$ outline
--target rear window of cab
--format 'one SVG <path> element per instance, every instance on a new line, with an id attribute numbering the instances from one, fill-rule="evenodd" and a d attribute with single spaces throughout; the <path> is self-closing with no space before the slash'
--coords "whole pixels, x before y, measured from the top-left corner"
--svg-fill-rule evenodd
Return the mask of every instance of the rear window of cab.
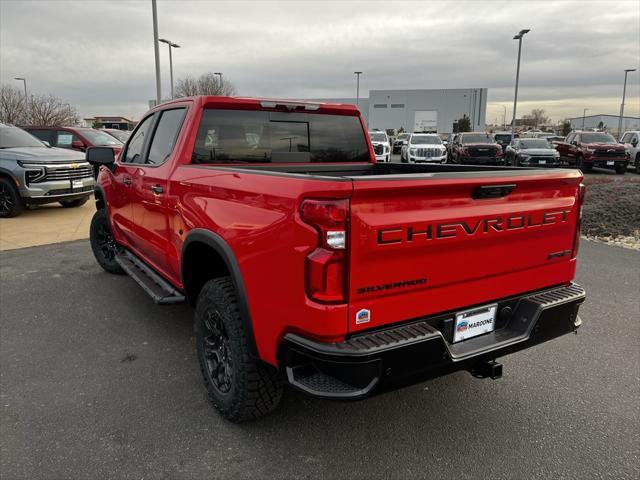
<path id="1" fill-rule="evenodd" d="M 358 116 L 335 115 L 312 113 L 254 111 L 213 109 L 204 109 L 192 157 L 192 164 L 251 163 L 299 163 L 370 162 L 370 155 L 364 131 Z"/>

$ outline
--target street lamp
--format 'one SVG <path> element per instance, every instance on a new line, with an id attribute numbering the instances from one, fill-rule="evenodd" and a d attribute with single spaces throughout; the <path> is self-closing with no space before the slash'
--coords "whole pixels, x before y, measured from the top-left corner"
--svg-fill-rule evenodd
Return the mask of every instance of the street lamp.
<path id="1" fill-rule="evenodd" d="M 214 72 L 214 75 L 218 75 L 219 76 L 220 90 L 220 94 L 222 94 L 222 89 L 223 83 L 222 76 L 222 72 Z"/>
<path id="2" fill-rule="evenodd" d="M 620 114 L 618 130 L 619 141 L 622 135 L 622 125 L 624 113 L 624 108 L 626 91 L 627 75 L 629 72 L 633 72 L 637 70 L 635 69 L 625 69 L 624 83 L 622 101 L 620 110 Z"/>
<path id="3" fill-rule="evenodd" d="M 170 75 L 171 95 L 172 100 L 174 97 L 174 83 L 173 79 L 172 56 L 172 48 L 180 48 L 179 44 L 174 43 L 167 39 L 159 39 L 159 43 L 160 42 L 167 44 L 169 49 L 170 67 Z"/>
<path id="4" fill-rule="evenodd" d="M 516 114 L 518 90 L 519 76 L 520 67 L 521 53 L 522 39 L 524 35 L 530 31 L 530 29 L 524 29 L 512 38 L 519 41 L 518 48 L 517 68 L 515 89 L 513 114 L 512 121 L 512 135 L 516 134 L 515 133 Z"/>
<path id="5" fill-rule="evenodd" d="M 586 111 L 588 111 L 588 109 L 586 108 L 583 109 L 582 129 L 584 132 L 585 127 L 585 123 Z"/>
<path id="6" fill-rule="evenodd" d="M 360 71 L 355 71 L 354 74 L 356 75 L 357 79 L 356 99 L 357 106 L 359 107 L 359 83 L 360 75 L 364 72 Z"/>
<path id="7" fill-rule="evenodd" d="M 156 0 L 152 0 L 152 16 L 153 24 L 154 46 L 155 65 L 156 87 L 156 105 L 160 104 L 162 100 L 160 73 L 159 47 L 158 42 L 158 34 L 157 13 L 157 9 Z"/>
<path id="8" fill-rule="evenodd" d="M 503 109 L 504 109 L 503 118 L 503 130 L 506 130 L 506 110 L 507 110 L 505 105 L 502 105 Z"/>
<path id="9" fill-rule="evenodd" d="M 24 86 L 25 105 L 26 107 L 28 103 L 28 100 L 26 79 L 27 78 L 21 77 L 16 77 L 13 79 L 20 81 L 22 81 Z"/>

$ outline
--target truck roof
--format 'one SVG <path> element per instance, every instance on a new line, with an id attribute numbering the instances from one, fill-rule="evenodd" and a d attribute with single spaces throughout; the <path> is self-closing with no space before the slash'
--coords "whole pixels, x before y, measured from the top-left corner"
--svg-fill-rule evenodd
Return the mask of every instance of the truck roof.
<path id="1" fill-rule="evenodd" d="M 358 115 L 359 111 L 358 106 L 351 104 L 347 104 L 323 102 L 289 99 L 260 98 L 252 97 L 211 96 L 194 96 L 175 99 L 158 105 L 152 110 L 163 108 L 168 105 L 188 101 L 192 101 L 198 103 L 203 107 L 257 110 L 275 110 L 302 111 L 322 113 L 350 115 Z"/>

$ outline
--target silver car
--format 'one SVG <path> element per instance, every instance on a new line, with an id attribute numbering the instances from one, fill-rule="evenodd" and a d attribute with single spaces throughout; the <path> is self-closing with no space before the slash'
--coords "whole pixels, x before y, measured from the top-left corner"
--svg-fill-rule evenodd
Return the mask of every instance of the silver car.
<path id="1" fill-rule="evenodd" d="M 84 153 L 66 149 L 49 147 L 32 135 L 17 127 L 0 124 L 0 219 L 19 215 L 25 206 L 59 202 L 64 207 L 78 207 L 88 200 L 95 186 L 93 170 L 90 164 L 86 162 Z"/>

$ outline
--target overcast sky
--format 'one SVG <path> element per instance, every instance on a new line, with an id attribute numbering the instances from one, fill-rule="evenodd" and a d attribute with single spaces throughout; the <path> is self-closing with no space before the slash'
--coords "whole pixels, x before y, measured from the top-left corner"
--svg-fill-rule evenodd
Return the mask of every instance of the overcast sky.
<path id="1" fill-rule="evenodd" d="M 592 1 L 444 1 L 422 2 L 324 1 L 235 2 L 158 0 L 159 34 L 183 46 L 174 53 L 175 78 L 221 70 L 242 95 L 292 98 L 355 97 L 354 69 L 363 71 L 360 90 L 483 87 L 489 88 L 488 123 L 503 115 L 503 104 L 512 112 L 517 42 L 511 38 L 522 28 L 532 29 L 524 38 L 518 112 L 523 113 L 542 107 L 555 119 L 581 115 L 584 107 L 591 113 L 619 114 L 625 68 L 640 68 L 640 1 Z M 22 87 L 13 77 L 26 76 L 32 93 L 52 93 L 74 104 L 82 116 L 123 115 L 137 119 L 146 111 L 148 99 L 155 98 L 155 81 L 151 0 L 114 1 L 0 0 L 0 81 Z M 637 71 L 629 75 L 625 114 L 640 116 L 640 77 Z M 170 91 L 167 46 L 160 44 L 163 97 Z"/>

